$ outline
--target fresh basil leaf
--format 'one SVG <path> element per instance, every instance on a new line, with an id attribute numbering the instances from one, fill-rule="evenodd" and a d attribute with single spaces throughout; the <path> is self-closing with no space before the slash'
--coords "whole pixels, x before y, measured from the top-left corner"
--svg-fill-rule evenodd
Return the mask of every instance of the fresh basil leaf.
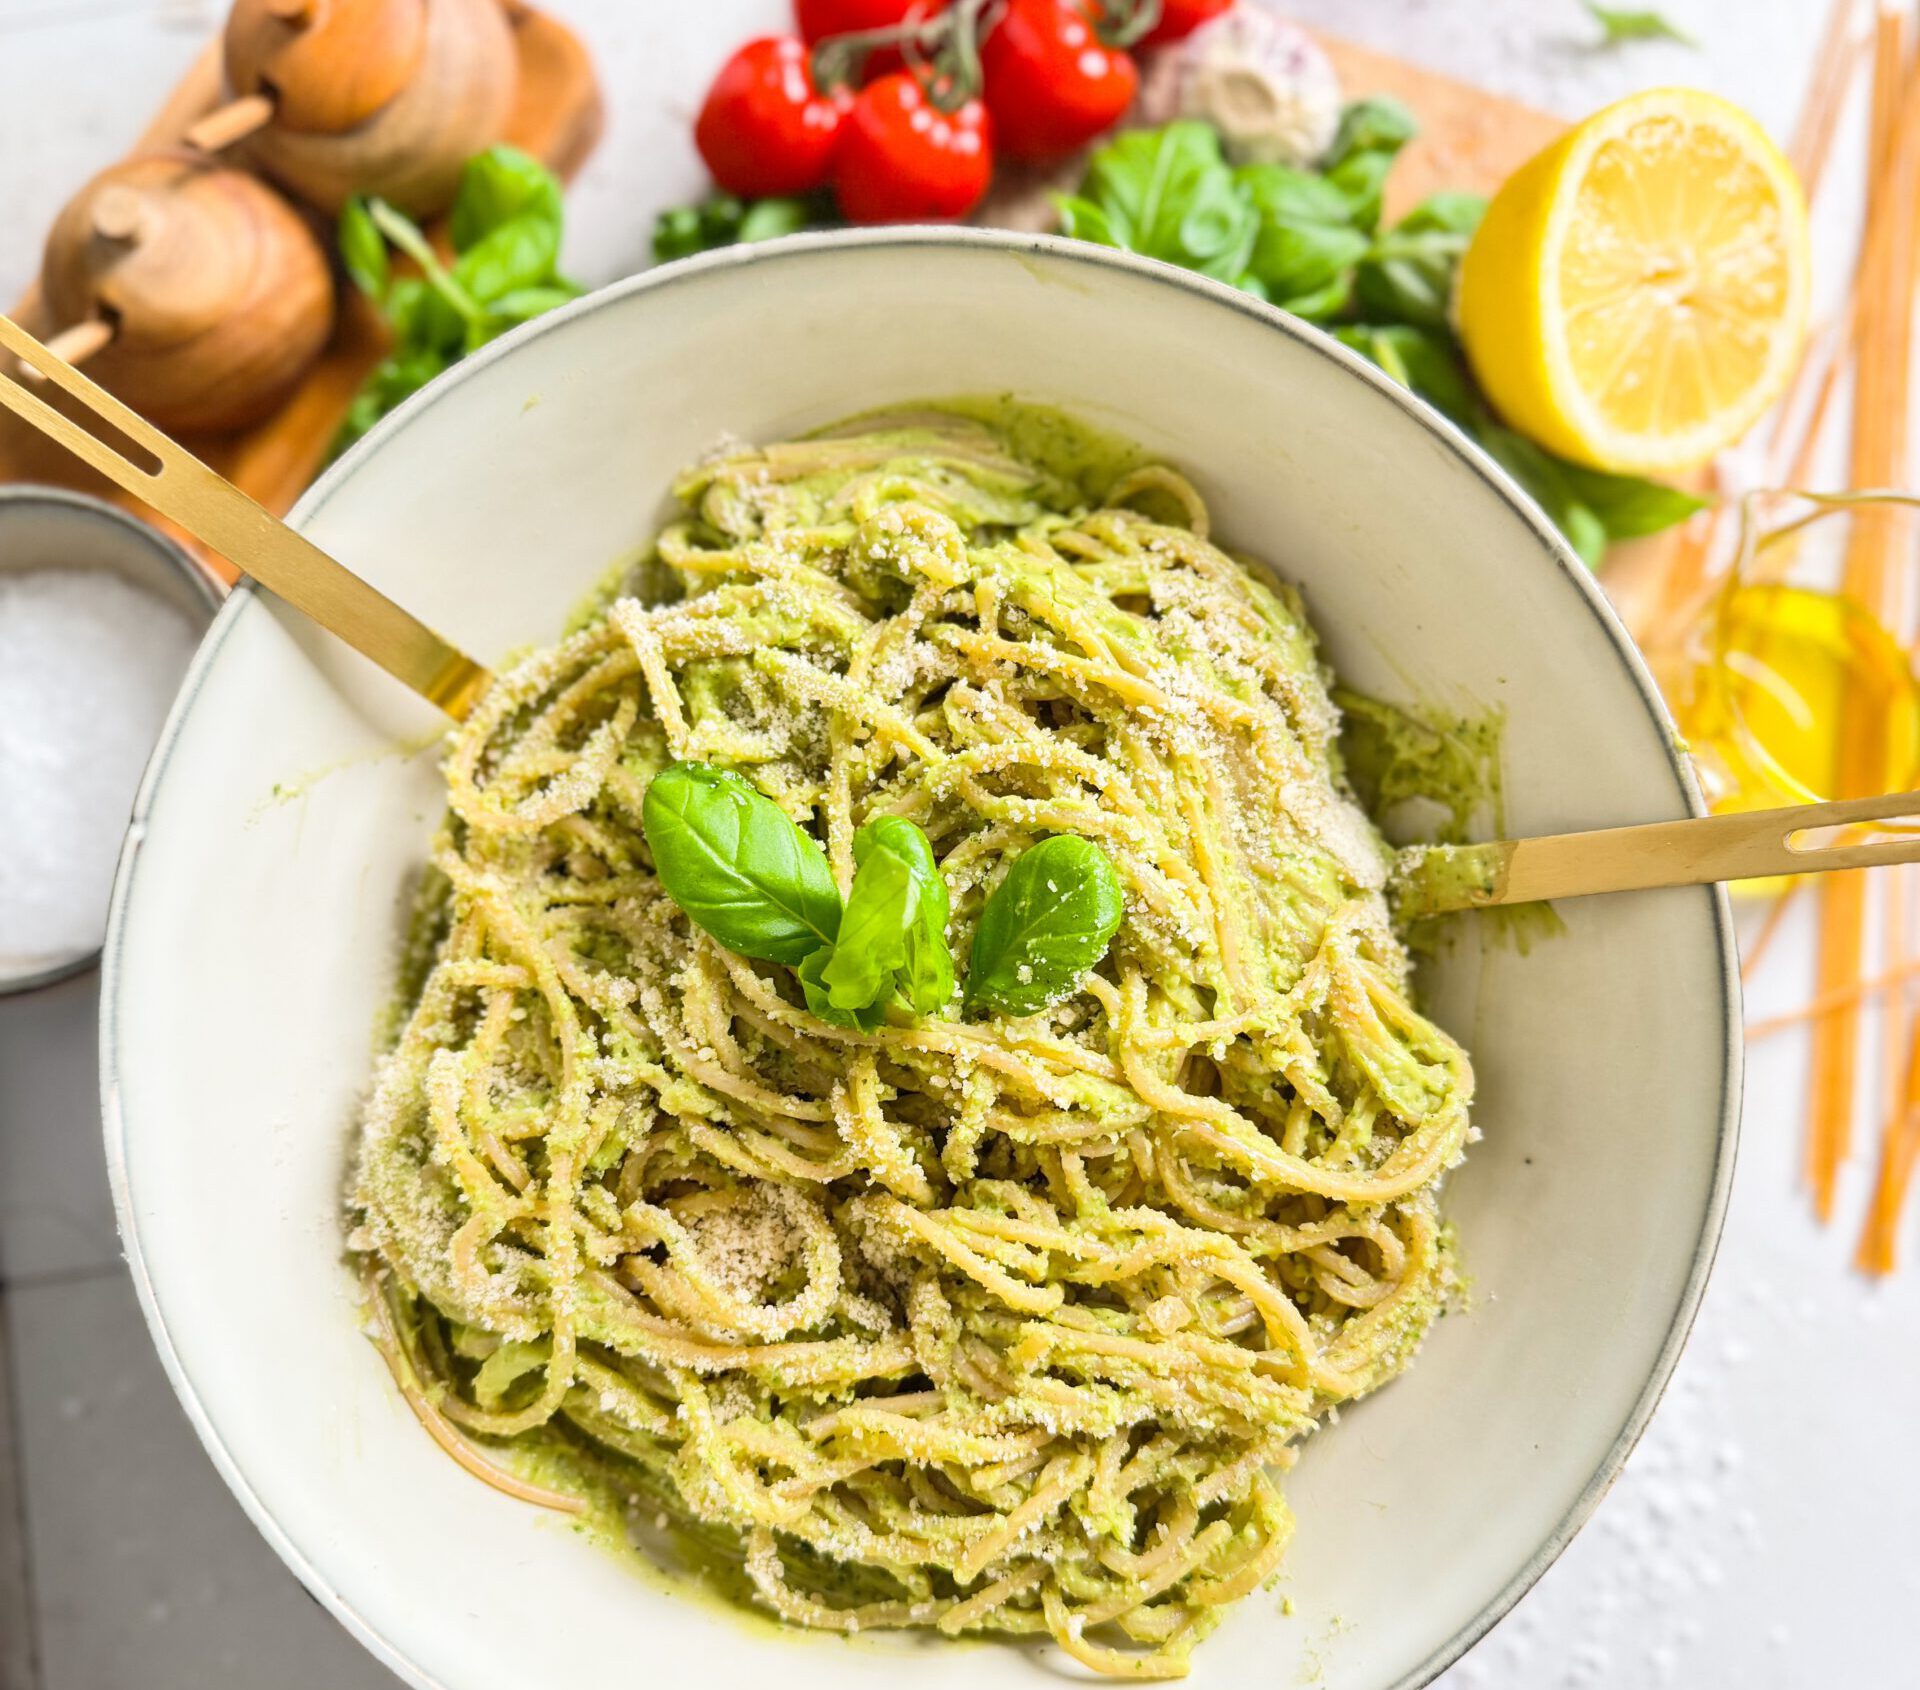
<path id="1" fill-rule="evenodd" d="M 1591 509 L 1576 498 L 1570 498 L 1561 507 L 1555 519 L 1574 553 L 1589 570 L 1597 571 L 1603 563 L 1609 539 L 1605 526 Z"/>
<path id="2" fill-rule="evenodd" d="M 1380 219 L 1385 182 L 1399 151 L 1417 132 L 1417 125 L 1404 104 L 1385 96 L 1354 102 L 1345 108 L 1323 170 L 1324 179 L 1345 198 L 1350 223 L 1371 233 Z"/>
<path id="3" fill-rule="evenodd" d="M 819 979 L 835 1009 L 852 1010 L 883 1005 L 898 989 L 918 1015 L 933 1014 L 951 998 L 955 976 L 945 934 L 950 901 L 925 834 L 914 822 L 886 815 L 864 825 L 853 839 L 856 872 L 832 954 L 819 968 Z"/>
<path id="4" fill-rule="evenodd" d="M 859 896 L 861 877 L 883 856 L 893 856 L 909 867 L 915 887 L 904 928 L 904 952 L 895 967 L 895 986 L 917 1015 L 932 1015 L 943 1009 L 953 996 L 956 975 L 945 930 L 950 916 L 950 897 L 923 829 L 900 817 L 880 817 L 865 825 L 854 838 L 857 871 L 848 910 Z"/>
<path id="5" fill-rule="evenodd" d="M 834 955 L 834 947 L 824 946 L 805 957 L 796 970 L 808 1008 L 817 1017 L 834 1025 L 871 1031 L 883 1024 L 885 1017 L 885 1002 L 857 1009 L 844 1009 L 835 1005 L 824 979 L 824 971 Z"/>
<path id="6" fill-rule="evenodd" d="M 813 210 L 808 201 L 799 198 L 775 197 L 755 201 L 740 220 L 737 238 L 740 243 L 749 244 L 801 232 L 813 221 Z"/>
<path id="7" fill-rule="evenodd" d="M 1661 39 L 1692 47 L 1699 47 L 1698 40 L 1658 12 L 1617 8 L 1597 3 L 1593 0 L 1583 0 L 1586 10 L 1603 27 L 1601 46 L 1611 46 L 1638 40 Z"/>
<path id="8" fill-rule="evenodd" d="M 1562 460 L 1556 460 L 1570 492 L 1597 515 L 1611 541 L 1627 540 L 1661 532 L 1707 507 L 1712 501 L 1690 491 L 1631 475 L 1612 474 Z"/>
<path id="9" fill-rule="evenodd" d="M 332 448 L 336 455 L 395 405 L 450 364 L 513 327 L 577 296 L 580 290 L 555 271 L 564 217 L 559 184 L 538 162 L 510 147 L 496 147 L 469 160 L 463 171 L 450 221 L 458 258 L 446 266 L 416 223 L 385 202 L 355 197 L 341 213 L 339 240 L 343 262 L 356 285 L 380 302 L 394 335 L 394 354 L 373 373 L 354 400 Z M 394 276 L 389 246 L 413 261 L 420 274 Z"/>
<path id="10" fill-rule="evenodd" d="M 1482 195 L 1443 192 L 1422 202 L 1379 238 L 1356 272 L 1356 295 L 1367 316 L 1375 319 L 1442 328 L 1447 324 L 1459 264 L 1487 205 Z"/>
<path id="11" fill-rule="evenodd" d="M 364 195 L 350 196 L 342 208 L 338 222 L 337 241 L 343 265 L 349 278 L 360 291 L 377 302 L 383 302 L 387 297 L 392 280 L 391 264 L 386 243 L 373 219 Z"/>
<path id="12" fill-rule="evenodd" d="M 1487 196 L 1464 191 L 1444 190 L 1433 194 L 1416 204 L 1394 226 L 1396 231 L 1412 234 L 1437 232 L 1471 236 L 1484 218 L 1488 203 Z"/>
<path id="13" fill-rule="evenodd" d="M 378 365 L 349 406 L 348 411 L 329 448 L 329 461 L 337 457 L 405 400 L 447 369 L 452 359 L 432 347 L 402 347 Z"/>
<path id="14" fill-rule="evenodd" d="M 1566 466 L 1533 442 L 1506 428 L 1489 422 L 1480 429 L 1481 444 L 1538 505 L 1589 569 L 1599 567 L 1608 539 L 1606 528 L 1594 511 L 1577 496 L 1564 472 Z"/>
<path id="15" fill-rule="evenodd" d="M 1277 307 L 1316 324 L 1326 325 L 1346 311 L 1351 303 L 1353 276 L 1350 270 L 1336 273 L 1319 291 L 1271 299 Z M 1262 288 L 1260 297 L 1271 297 Z"/>
<path id="16" fill-rule="evenodd" d="M 1239 167 L 1234 178 L 1262 218 L 1281 224 L 1346 225 L 1350 207 L 1347 198 L 1339 189 L 1315 172 L 1278 164 L 1258 164 Z"/>
<path id="17" fill-rule="evenodd" d="M 656 217 L 652 241 L 655 262 L 664 263 L 731 244 L 756 242 L 814 228 L 835 226 L 840 220 L 830 198 L 823 195 L 804 197 L 777 197 L 745 202 L 731 195 L 717 194 L 698 204 L 671 208 Z"/>
<path id="18" fill-rule="evenodd" d="M 1246 272 L 1259 220 L 1222 155 L 1218 133 L 1210 125 L 1182 120 L 1158 130 L 1136 130 L 1123 133 L 1092 156 L 1079 195 L 1062 202 L 1064 224 L 1075 237 L 1123 248 L 1232 283 Z"/>
<path id="19" fill-rule="evenodd" d="M 524 289 L 505 295 L 491 303 L 489 315 L 496 323 L 495 333 L 542 315 L 579 297 L 582 291 L 577 285 L 563 281 L 547 286 Z"/>
<path id="20" fill-rule="evenodd" d="M 536 160 L 518 149 L 500 144 L 470 158 L 463 168 L 450 214 L 450 233 L 456 253 L 465 254 L 493 233 L 511 223 L 529 221 L 544 224 L 552 231 L 556 253 L 564 215 L 562 193 L 558 180 Z"/>
<path id="21" fill-rule="evenodd" d="M 1086 974 L 1104 955 L 1124 916 L 1124 899 L 1119 877 L 1106 853 L 1087 839 L 1056 834 L 1023 853 L 985 903 L 975 932 L 966 990 L 968 1004 L 1010 1015 L 1034 1014 L 1074 991 Z"/>
<path id="22" fill-rule="evenodd" d="M 419 276 L 396 276 L 387 300 L 387 313 L 397 344 L 416 349 L 438 348 L 450 358 L 458 356 L 464 346 L 467 322 L 440 292 Z"/>
<path id="23" fill-rule="evenodd" d="M 1391 158 L 1418 134 L 1418 124 L 1410 110 L 1401 102 L 1388 95 L 1355 100 L 1344 108 L 1325 163 L 1330 169 L 1361 153 L 1384 153 Z"/>
<path id="24" fill-rule="evenodd" d="M 447 269 L 425 234 L 417 224 L 386 201 L 375 198 L 367 202 L 368 213 L 377 229 L 389 243 L 418 265 L 425 285 L 440 295 L 447 305 L 468 325 L 484 317 L 483 309 Z"/>
<path id="25" fill-rule="evenodd" d="M 559 255 L 560 224 L 537 217 L 520 217 L 497 226 L 459 255 L 452 267 L 452 275 L 473 299 L 485 306 L 510 293 L 540 287 L 552 278 Z"/>
<path id="26" fill-rule="evenodd" d="M 1277 223 L 1264 218 L 1250 258 L 1249 274 L 1259 282 L 1267 299 L 1309 320 L 1326 320 L 1345 308 L 1351 296 L 1354 264 L 1369 250 L 1366 236 L 1344 225 Z"/>
<path id="27" fill-rule="evenodd" d="M 671 262 L 728 242 L 734 238 L 734 232 L 711 232 L 707 217 L 708 208 L 718 202 L 711 200 L 702 204 L 671 207 L 657 215 L 652 233 L 652 249 L 655 262 L 661 264 Z M 735 209 L 731 229 L 737 231 L 740 214 L 738 200 L 728 200 Z"/>
<path id="28" fill-rule="evenodd" d="M 1116 248 L 1125 247 L 1125 243 L 1105 209 L 1091 200 L 1075 195 L 1057 195 L 1054 202 L 1060 221 L 1060 232 L 1067 237 Z"/>
<path id="29" fill-rule="evenodd" d="M 1535 499 L 1589 568 L 1598 566 L 1609 543 L 1653 534 L 1687 518 L 1710 502 L 1691 492 L 1636 477 L 1598 471 L 1557 457 L 1508 429 L 1489 423 L 1480 428 L 1481 443 Z"/>
<path id="30" fill-rule="evenodd" d="M 450 232 L 458 258 L 451 273 L 473 299 L 485 305 L 513 292 L 545 286 L 553 280 L 564 227 L 564 206 L 560 183 L 539 162 L 515 148 L 499 145 L 471 158 L 464 167 L 450 216 Z"/>
<path id="31" fill-rule="evenodd" d="M 946 931 L 950 913 L 950 900 L 944 881 L 937 873 L 922 893 L 908 937 L 907 956 L 898 976 L 898 988 L 916 1014 L 932 1016 L 945 1008 L 954 996 L 956 984 L 955 967 Z"/>
<path id="32" fill-rule="evenodd" d="M 1389 235 L 1372 251 L 1356 273 L 1355 290 L 1360 306 L 1368 316 L 1389 322 L 1423 326 L 1443 326 L 1447 321 L 1460 248 L 1450 253 L 1436 250 L 1431 243 L 1396 242 Z"/>
<path id="33" fill-rule="evenodd" d="M 1371 361 L 1462 427 L 1472 428 L 1479 406 L 1472 382 L 1449 334 L 1408 324 L 1361 324 L 1343 326 L 1334 330 L 1336 338 Z"/>
<path id="34" fill-rule="evenodd" d="M 863 827 L 855 838 L 856 871 L 832 954 L 819 975 L 835 1008 L 859 1009 L 883 1002 L 891 994 L 895 972 L 906 962 L 909 931 L 917 911 L 924 879 L 937 876 L 929 845 L 918 828 L 897 818 L 882 818 Z"/>
<path id="35" fill-rule="evenodd" d="M 1371 233 L 1377 228 L 1383 210 L 1385 183 L 1395 160 L 1391 153 L 1376 151 L 1362 151 L 1328 168 L 1325 179 L 1341 192 L 1347 203 L 1349 221 L 1356 228 Z"/>
<path id="36" fill-rule="evenodd" d="M 746 957 L 795 966 L 837 937 L 842 917 L 841 900 L 821 847 L 746 779 L 733 772 L 698 763 L 669 764 L 649 783 L 642 807 L 642 825 L 662 886 L 691 919 L 721 944 Z"/>
<path id="37" fill-rule="evenodd" d="M 1353 265 L 1370 250 L 1368 238 L 1348 223 L 1349 206 L 1345 196 L 1321 176 L 1279 165 L 1243 167 L 1236 175 L 1237 184 L 1260 219 L 1243 284 L 1254 281 L 1261 296 L 1309 320 L 1327 320 L 1344 309 L 1350 299 Z"/>

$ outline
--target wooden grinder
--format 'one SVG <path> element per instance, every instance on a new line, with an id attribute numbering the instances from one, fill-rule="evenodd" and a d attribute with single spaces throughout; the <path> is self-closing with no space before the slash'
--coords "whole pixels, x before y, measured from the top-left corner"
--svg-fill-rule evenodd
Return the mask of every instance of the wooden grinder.
<path id="1" fill-rule="evenodd" d="M 221 431 L 247 426 L 273 411 L 325 346 L 332 333 L 336 300 L 326 255 L 304 220 L 276 191 L 253 176 L 190 152 L 137 155 L 102 172 L 65 206 L 49 234 L 41 283 L 48 312 L 61 329 L 54 344 L 72 362 L 84 357 L 100 384 L 167 432 Z"/>
<path id="2" fill-rule="evenodd" d="M 247 158 L 303 199 L 334 212 L 355 192 L 381 196 L 418 218 L 437 214 L 450 204 L 464 161 L 501 139 L 513 107 L 519 68 L 512 27 L 500 0 L 235 0 L 224 34 L 225 73 L 235 99 L 189 129 L 188 142 L 211 152 L 244 143 Z"/>

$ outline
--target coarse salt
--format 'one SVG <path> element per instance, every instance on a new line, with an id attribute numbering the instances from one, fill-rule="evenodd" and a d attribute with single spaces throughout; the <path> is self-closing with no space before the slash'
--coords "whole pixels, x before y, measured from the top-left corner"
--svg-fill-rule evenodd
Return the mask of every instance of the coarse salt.
<path id="1" fill-rule="evenodd" d="M 46 569 L 0 574 L 0 969 L 18 971 L 79 956 L 100 944 L 114 867 L 141 773 L 198 638 L 188 619 L 174 607 L 108 571 Z"/>

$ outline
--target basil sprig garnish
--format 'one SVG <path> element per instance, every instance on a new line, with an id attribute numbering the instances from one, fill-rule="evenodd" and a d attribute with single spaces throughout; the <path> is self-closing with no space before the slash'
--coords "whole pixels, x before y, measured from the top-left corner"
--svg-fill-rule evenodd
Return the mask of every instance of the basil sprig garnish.
<path id="1" fill-rule="evenodd" d="M 857 1010 L 882 1002 L 896 989 L 918 1015 L 933 1014 L 953 996 L 954 971 L 945 933 L 950 901 L 925 832 L 905 818 L 884 815 L 862 826 L 853 842 L 856 870 L 832 956 L 821 967 L 819 976 L 834 1009 Z"/>
<path id="2" fill-rule="evenodd" d="M 1105 953 L 1124 915 L 1124 896 L 1116 869 L 1102 848 L 1076 836 L 1055 835 L 1024 852 L 986 902 L 974 936 L 966 993 L 967 1005 L 1019 1016 L 1034 1014 L 1073 992 Z"/>
<path id="3" fill-rule="evenodd" d="M 650 783 L 643 802 L 643 828 L 662 886 L 691 919 L 726 948 L 753 959 L 796 966 L 838 937 L 842 918 L 841 899 L 822 848 L 778 807 L 738 773 L 685 761 L 667 766 Z"/>
<path id="4" fill-rule="evenodd" d="M 834 1004 L 824 978 L 824 970 L 835 954 L 834 947 L 824 947 L 809 955 L 796 970 L 809 1010 L 820 1019 L 835 1025 L 871 1031 L 885 1021 L 885 1001 L 857 1006 L 841 1007 Z"/>
<path id="5" fill-rule="evenodd" d="M 844 907 L 822 847 L 748 780 L 729 770 L 683 761 L 656 774 L 643 799 L 643 827 L 661 885 L 697 926 L 738 955 L 793 967 L 810 1011 L 835 1025 L 872 1030 L 896 1001 L 921 1017 L 936 1014 L 952 1000 L 957 980 L 945 929 L 951 912 L 948 892 L 924 830 L 901 816 L 880 816 L 863 825 L 852 841 L 856 872 Z M 1012 1015 L 1031 1015 L 1070 993 L 1104 954 L 1124 914 L 1119 876 L 1103 850 L 1082 838 L 1055 835 L 1026 851 L 987 901 L 975 934 L 966 1005 Z"/>

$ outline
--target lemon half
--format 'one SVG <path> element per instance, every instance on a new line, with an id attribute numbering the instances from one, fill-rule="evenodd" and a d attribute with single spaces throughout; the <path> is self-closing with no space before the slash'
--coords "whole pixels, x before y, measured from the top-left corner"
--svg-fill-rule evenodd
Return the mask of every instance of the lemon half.
<path id="1" fill-rule="evenodd" d="M 1582 122 L 1511 177 L 1494 198 L 1462 264 L 1458 304 L 1462 338 L 1480 384 L 1509 424 L 1559 454 L 1599 469 L 1657 475 L 1691 468 L 1740 437 L 1782 391 L 1800 355 L 1805 332 L 1810 264 L 1805 198 L 1790 165 L 1756 122 L 1732 103 L 1692 89 L 1658 89 L 1623 99 Z"/>

